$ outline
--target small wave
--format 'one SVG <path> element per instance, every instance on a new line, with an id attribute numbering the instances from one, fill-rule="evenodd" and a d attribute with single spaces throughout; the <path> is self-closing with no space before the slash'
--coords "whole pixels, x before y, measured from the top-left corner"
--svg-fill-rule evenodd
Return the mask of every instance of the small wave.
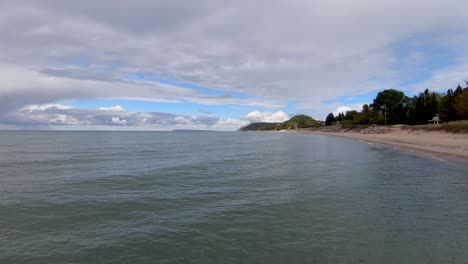
<path id="1" fill-rule="evenodd" d="M 375 143 L 367 141 L 362 140 L 358 140 L 358 142 L 367 144 L 373 146 L 375 145 Z"/>

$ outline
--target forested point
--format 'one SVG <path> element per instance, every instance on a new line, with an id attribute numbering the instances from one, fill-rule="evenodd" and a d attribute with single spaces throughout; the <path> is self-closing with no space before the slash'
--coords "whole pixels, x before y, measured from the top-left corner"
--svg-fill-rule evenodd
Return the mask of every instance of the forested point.
<path id="1" fill-rule="evenodd" d="M 404 92 L 393 89 L 388 89 L 378 93 L 372 104 L 364 104 L 361 111 L 348 111 L 344 113 L 340 113 L 336 116 L 332 113 L 328 114 L 324 122 L 316 120 L 309 116 L 303 115 L 296 115 L 289 120 L 282 123 L 253 123 L 239 129 L 239 131 L 264 131 L 307 128 L 316 129 L 323 126 L 334 126 L 332 130 L 346 129 L 363 128 L 373 125 L 395 125 L 400 124 L 411 125 L 411 128 L 429 130 L 437 129 L 453 132 L 468 132 L 468 121 L 454 122 L 460 120 L 468 120 L 468 87 L 463 88 L 459 85 L 455 90 L 450 89 L 445 93 L 432 92 L 427 89 L 416 96 L 410 97 L 406 96 Z M 425 125 L 436 120 L 439 123 L 445 123 L 441 126 L 414 126 L 417 125 Z"/>
<path id="2" fill-rule="evenodd" d="M 374 125 L 393 125 L 397 124 L 418 125 L 428 124 L 430 120 L 437 120 L 444 123 L 459 120 L 468 120 L 468 87 L 463 88 L 459 85 L 455 90 L 450 89 L 445 93 L 440 93 L 432 92 L 427 89 L 416 96 L 410 97 L 406 96 L 403 92 L 393 89 L 388 89 L 378 93 L 372 104 L 364 104 L 361 111 L 348 111 L 345 113 L 340 113 L 336 116 L 332 113 L 328 114 L 325 121 L 325 125 L 329 126 L 338 124 L 342 127 L 347 128 L 353 128 L 357 126 Z"/>
<path id="3" fill-rule="evenodd" d="M 282 123 L 272 123 L 264 122 L 261 122 L 257 123 L 252 123 L 244 127 L 242 127 L 237 131 L 265 131 L 274 130 Z"/>

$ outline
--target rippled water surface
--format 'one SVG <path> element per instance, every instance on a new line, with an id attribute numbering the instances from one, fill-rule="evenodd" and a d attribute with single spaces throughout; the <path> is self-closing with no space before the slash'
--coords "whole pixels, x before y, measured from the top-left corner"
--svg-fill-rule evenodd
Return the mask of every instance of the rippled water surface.
<path id="1" fill-rule="evenodd" d="M 323 136 L 280 133 L 198 132 L 92 132 L 0 131 L 0 263 L 468 263 L 468 167 L 466 162 L 419 155 L 384 146 L 367 144 L 347 139 Z"/>

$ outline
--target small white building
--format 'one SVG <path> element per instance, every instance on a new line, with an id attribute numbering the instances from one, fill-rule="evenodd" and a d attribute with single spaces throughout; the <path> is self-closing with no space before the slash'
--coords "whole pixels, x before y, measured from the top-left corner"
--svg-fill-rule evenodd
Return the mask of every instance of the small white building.
<path id="1" fill-rule="evenodd" d="M 429 124 L 438 124 L 442 123 L 441 118 L 440 120 L 439 114 L 437 114 L 430 120 L 428 120 Z"/>

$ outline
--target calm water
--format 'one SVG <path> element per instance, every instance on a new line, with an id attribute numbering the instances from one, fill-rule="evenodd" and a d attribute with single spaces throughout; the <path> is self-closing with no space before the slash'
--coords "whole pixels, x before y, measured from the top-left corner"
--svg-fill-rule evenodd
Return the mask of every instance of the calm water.
<path id="1" fill-rule="evenodd" d="M 192 132 L 9 132 L 0 132 L 0 263 L 468 263 L 468 167 L 465 162 L 426 157 L 379 145 L 371 145 L 347 139 L 333 137 L 277 133 Z"/>

